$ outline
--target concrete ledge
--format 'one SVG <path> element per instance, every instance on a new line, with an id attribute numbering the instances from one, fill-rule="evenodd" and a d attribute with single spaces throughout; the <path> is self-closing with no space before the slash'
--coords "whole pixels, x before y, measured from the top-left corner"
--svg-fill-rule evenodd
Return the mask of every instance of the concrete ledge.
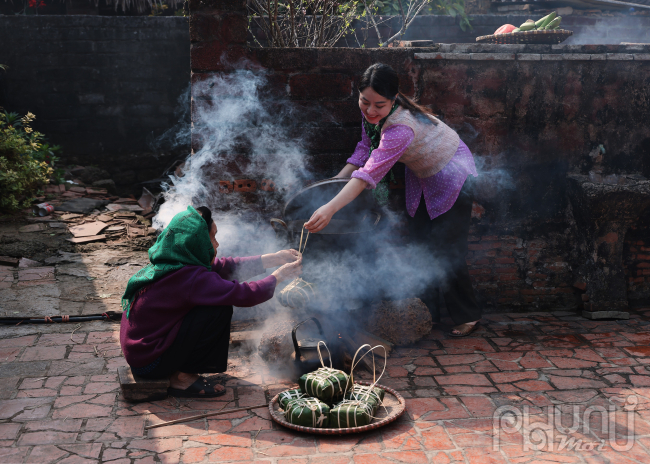
<path id="1" fill-rule="evenodd" d="M 650 61 L 650 54 L 646 53 L 642 54 L 605 53 L 599 54 L 575 53 L 503 53 L 481 52 L 450 53 L 444 52 L 435 52 L 433 53 L 415 53 L 414 58 L 418 60 L 463 60 L 486 61 L 509 61 L 513 60 L 526 61 L 603 61 L 607 60 L 614 61 Z"/>

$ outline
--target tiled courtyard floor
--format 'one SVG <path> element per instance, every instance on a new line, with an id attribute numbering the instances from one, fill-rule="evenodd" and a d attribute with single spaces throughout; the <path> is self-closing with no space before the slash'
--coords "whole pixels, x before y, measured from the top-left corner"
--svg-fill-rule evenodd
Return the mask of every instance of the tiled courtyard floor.
<path id="1" fill-rule="evenodd" d="M 407 401 L 407 415 L 383 429 L 364 434 L 325 438 L 286 431 L 269 420 L 268 412 L 261 409 L 144 431 L 144 425 L 198 413 L 260 404 L 291 385 L 272 376 L 256 356 L 248 358 L 235 352 L 231 356 L 227 396 L 213 400 L 167 400 L 135 405 L 122 401 L 115 369 L 125 364 L 119 349 L 117 324 L 92 322 L 71 335 L 72 325 L 2 328 L 0 344 L 0 463 L 83 463 L 88 462 L 135 463 L 266 462 L 275 464 L 330 463 L 380 464 L 387 463 L 617 463 L 650 463 L 650 332 L 650 311 L 634 314 L 629 321 L 591 322 L 567 312 L 488 316 L 481 330 L 466 339 L 448 339 L 438 330 L 413 347 L 401 348 L 391 357 L 383 383 L 400 391 Z"/>

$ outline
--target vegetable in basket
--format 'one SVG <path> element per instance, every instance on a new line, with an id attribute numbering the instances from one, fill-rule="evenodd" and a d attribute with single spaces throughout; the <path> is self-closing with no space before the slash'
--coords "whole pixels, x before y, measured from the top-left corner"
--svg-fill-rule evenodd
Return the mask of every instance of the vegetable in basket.
<path id="1" fill-rule="evenodd" d="M 505 24 L 496 30 L 494 34 L 496 35 L 499 34 L 504 34 L 512 32 L 516 27 L 510 24 Z"/>

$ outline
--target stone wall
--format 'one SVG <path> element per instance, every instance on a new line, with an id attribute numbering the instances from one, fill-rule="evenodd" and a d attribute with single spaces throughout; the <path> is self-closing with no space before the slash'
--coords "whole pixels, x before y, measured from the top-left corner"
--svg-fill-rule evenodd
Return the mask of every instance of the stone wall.
<path id="1" fill-rule="evenodd" d="M 64 146 L 65 162 L 86 165 L 93 164 L 108 169 L 117 183 L 124 186 L 157 177 L 169 163 L 170 154 L 152 154 L 150 142 L 179 121 L 179 115 L 175 113 L 180 95 L 187 90 L 190 77 L 188 19 L 179 17 L 23 16 L 0 16 L 0 62 L 9 66 L 8 71 L 0 73 L 0 104 L 8 110 L 23 113 L 30 111 L 36 115 L 35 128 L 45 133 L 52 142 Z"/>
<path id="2" fill-rule="evenodd" d="M 473 151 L 481 173 L 476 183 L 476 203 L 467 259 L 478 293 L 485 306 L 494 310 L 518 308 L 529 310 L 552 307 L 576 308 L 589 298 L 577 269 L 582 259 L 566 189 L 566 174 L 571 171 L 587 172 L 593 167 L 589 152 L 599 144 L 605 145 L 604 171 L 650 174 L 650 127 L 639 122 L 650 118 L 650 46 L 517 45 L 513 46 L 467 45 L 440 45 L 426 49 L 257 49 L 245 47 L 245 37 L 232 32 L 246 13 L 231 2 L 195 1 L 191 5 L 192 69 L 195 82 L 215 73 L 232 71 L 230 64 L 242 58 L 269 70 L 274 98 L 294 101 L 297 107 L 320 107 L 333 118 L 310 118 L 307 111 L 301 115 L 302 123 L 322 128 L 314 132 L 310 146 L 311 168 L 320 178 L 335 174 L 359 140 L 360 121 L 354 89 L 363 70 L 374 61 L 388 63 L 400 72 L 402 91 L 433 107 L 443 120 L 456 129 Z M 644 237 L 632 230 L 626 246 L 629 292 L 635 301 L 645 302 L 650 293 L 638 276 L 645 276 Z M 403 209 L 403 190 L 394 188 L 391 202 L 396 209 Z M 200 135 L 195 132 L 195 150 L 200 147 Z"/>

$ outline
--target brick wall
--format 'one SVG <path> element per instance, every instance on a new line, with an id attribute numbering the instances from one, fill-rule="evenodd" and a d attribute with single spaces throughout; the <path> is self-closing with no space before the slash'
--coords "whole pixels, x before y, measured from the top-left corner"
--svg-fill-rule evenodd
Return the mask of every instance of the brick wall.
<path id="1" fill-rule="evenodd" d="M 179 97 L 187 88 L 190 75 L 189 60 L 188 19 L 179 17 L 24 16 L 0 16 L 0 62 L 9 66 L 7 72 L 0 73 L 0 104 L 10 111 L 33 112 L 36 116 L 35 128 L 46 134 L 51 141 L 64 147 L 66 162 L 97 165 L 109 170 L 118 184 L 127 185 L 159 176 L 169 163 L 170 154 L 152 154 L 149 142 L 179 121 L 175 111 Z"/>
<path id="2" fill-rule="evenodd" d="M 270 90 L 276 99 L 290 100 L 299 108 L 305 108 L 300 119 L 307 126 L 317 126 L 310 138 L 310 165 L 317 179 L 336 173 L 359 140 L 360 121 L 354 88 L 364 69 L 373 62 L 386 62 L 398 70 L 403 92 L 431 105 L 466 140 L 481 167 L 483 181 L 476 182 L 477 197 L 467 259 L 479 297 L 488 310 L 561 308 L 576 309 L 584 299 L 585 284 L 574 274 L 582 259 L 576 244 L 575 228 L 566 193 L 566 174 L 573 170 L 586 172 L 591 167 L 588 153 L 599 143 L 606 145 L 605 170 L 650 173 L 650 128 L 637 122 L 650 118 L 650 88 L 643 82 L 650 82 L 650 46 L 505 46 L 445 45 L 427 49 L 247 49 L 242 35 L 229 43 L 225 38 L 246 12 L 230 2 L 208 1 L 190 3 L 192 15 L 192 66 L 194 82 L 231 69 L 220 57 L 225 54 L 231 63 L 242 57 L 270 71 Z M 650 294 L 648 289 L 637 285 L 629 290 L 638 301 Z M 391 204 L 403 210 L 403 190 L 394 189 Z M 307 108 L 318 108 L 332 115 L 331 122 L 317 113 L 313 118 Z M 639 255 L 635 253 L 628 269 L 636 278 Z M 194 105 L 205 104 L 210 95 L 195 95 Z M 197 25 L 211 23 L 209 33 L 199 31 Z M 195 131 L 193 144 L 200 148 L 200 134 Z"/>

